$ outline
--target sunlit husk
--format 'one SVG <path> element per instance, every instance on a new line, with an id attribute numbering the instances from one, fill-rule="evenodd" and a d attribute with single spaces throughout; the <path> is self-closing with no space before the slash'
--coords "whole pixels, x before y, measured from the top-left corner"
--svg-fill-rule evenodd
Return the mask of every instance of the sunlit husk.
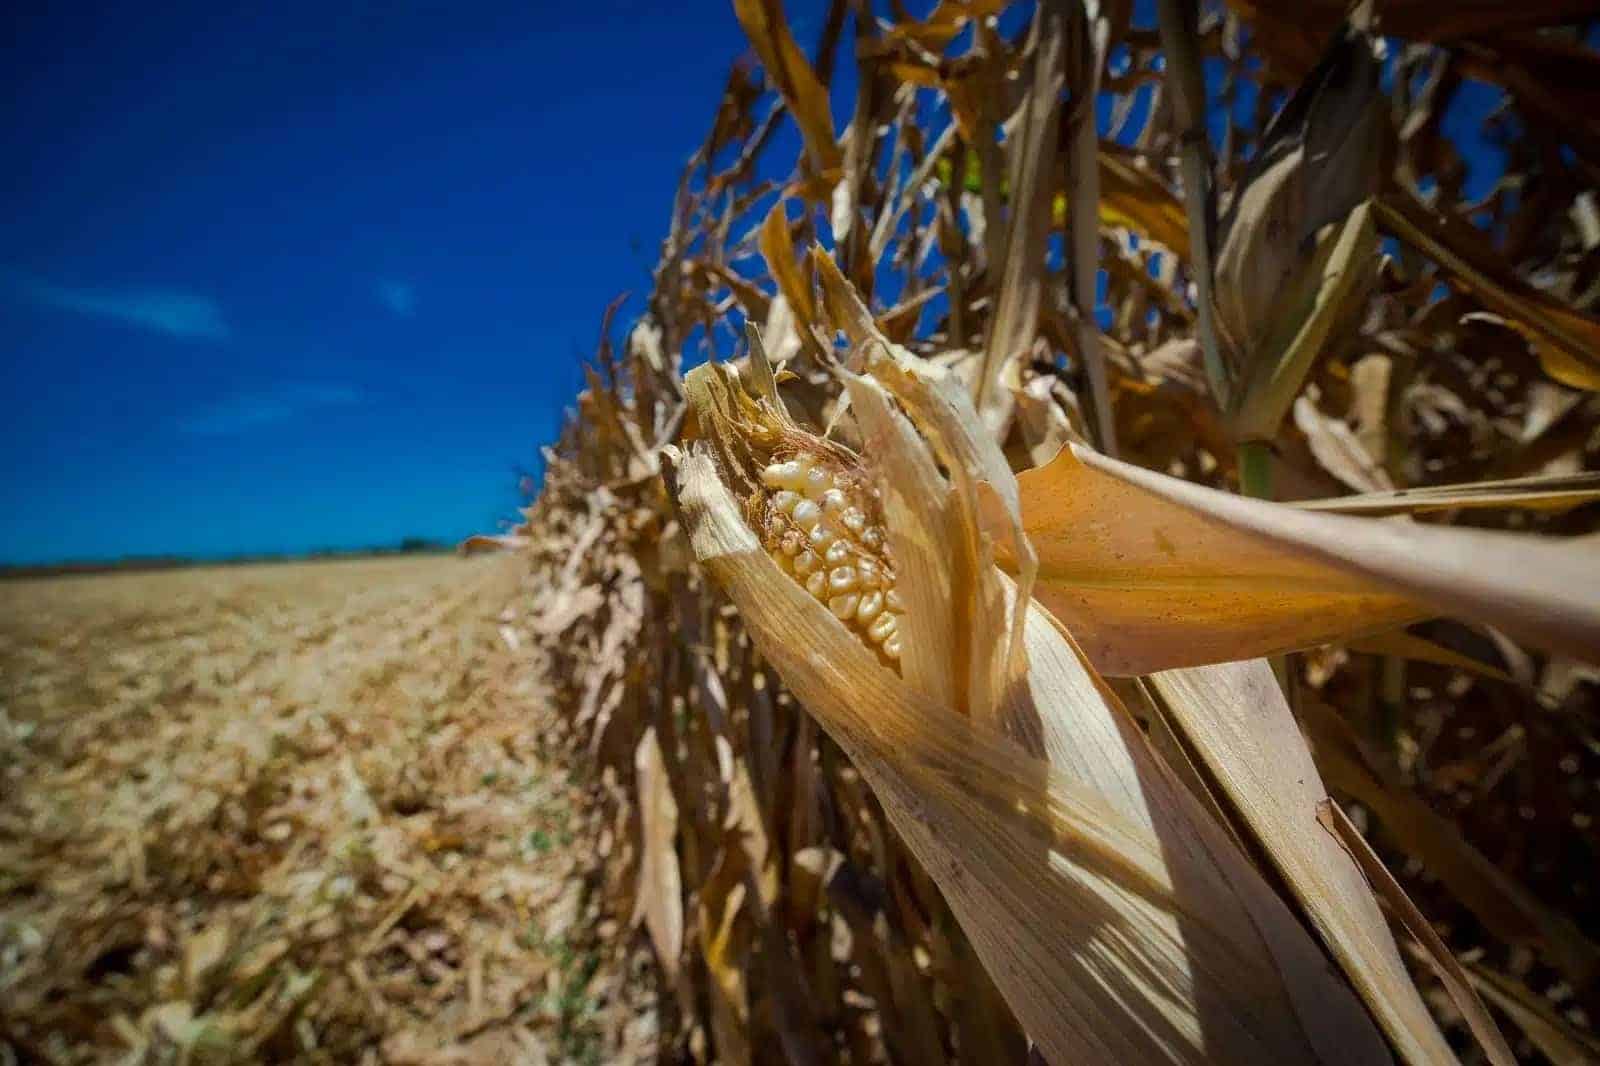
<path id="1" fill-rule="evenodd" d="M 903 681 L 769 559 L 703 444 L 683 458 L 677 472 L 678 497 L 695 552 L 712 578 L 730 594 L 763 654 L 869 779 L 897 828 L 935 878 L 1019 1019 L 1051 1060 L 1085 1062 L 1383 1062 L 1388 1054 L 1370 1019 L 1281 902 L 1149 750 L 1136 725 L 1092 675 L 1061 627 L 1035 608 L 1026 620 L 1026 666 L 992 707 L 945 662 L 942 678 L 920 675 L 908 657 Z M 977 571 L 908 614 L 908 644 L 961 629 L 966 648 L 1007 647 L 1009 611 L 969 606 L 994 592 L 1006 604 L 1006 582 L 991 568 Z M 932 503 L 900 499 L 890 487 L 884 504 L 896 542 L 975 564 L 993 550 L 976 514 L 959 508 L 960 491 L 935 492 Z M 874 378 L 849 383 L 879 486 L 922 484 L 933 458 Z M 968 680 L 999 668 L 966 658 Z M 968 699 L 970 718 L 932 693 Z M 690 396 L 706 394 L 705 380 L 723 372 L 707 367 Z M 931 423 L 941 415 L 909 405 Z M 951 451 L 939 456 L 953 470 Z"/>

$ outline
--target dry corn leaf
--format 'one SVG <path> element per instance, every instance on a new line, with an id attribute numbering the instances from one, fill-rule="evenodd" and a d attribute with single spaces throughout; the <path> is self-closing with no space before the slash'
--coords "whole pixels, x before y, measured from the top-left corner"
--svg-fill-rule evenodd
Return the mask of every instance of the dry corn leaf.
<path id="1" fill-rule="evenodd" d="M 1393 193 L 1376 200 L 1377 222 L 1404 242 L 1429 256 L 1449 275 L 1468 288 L 1534 344 L 1543 367 L 1552 378 L 1575 388 L 1595 390 L 1600 388 L 1600 321 L 1525 283 L 1509 271 L 1503 258 L 1469 225 L 1447 213 L 1431 210 L 1406 193 Z"/>
<path id="2" fill-rule="evenodd" d="M 1296 502 L 1292 505 L 1300 509 L 1330 513 L 1372 516 L 1427 513 L 1447 510 L 1510 507 L 1533 510 L 1563 511 L 1600 499 L 1600 472 L 1566 475 L 1553 475 L 1393 490 L 1320 500 Z"/>
<path id="3" fill-rule="evenodd" d="M 1378 242 L 1370 207 L 1362 203 L 1316 243 L 1314 252 L 1277 294 L 1272 314 L 1262 320 L 1270 324 L 1254 347 L 1247 350 L 1241 389 L 1234 395 L 1233 431 L 1240 440 L 1271 440 L 1303 385 L 1305 376 L 1318 356 L 1335 343 L 1334 338 L 1356 320 L 1376 279 Z"/>
<path id="4" fill-rule="evenodd" d="M 1027 196 L 1015 197 L 1004 225 L 1003 257 L 990 265 L 1000 273 L 995 309 L 974 386 L 976 405 L 994 429 L 1009 424 L 1011 393 L 1001 385 L 1014 361 L 1021 358 L 1036 335 L 1045 285 L 1045 255 L 1052 222 L 1052 206 L 1056 185 L 1054 164 L 1061 131 L 1062 89 L 1065 84 L 1068 34 L 1066 5 L 1056 0 L 1048 0 L 1037 7 L 1028 45 L 1034 52 L 1031 81 L 1015 115 L 1007 141 L 1009 189 L 1029 191 Z M 1001 235 L 999 212 L 990 213 L 986 204 L 986 221 L 995 237 Z"/>
<path id="5" fill-rule="evenodd" d="M 1278 653 L 1365 631 L 1386 629 L 1425 617 L 1427 610 L 1369 581 L 1335 572 L 1271 542 L 1242 537 L 1230 526 L 1199 515 L 1089 463 L 1090 452 L 1069 446 L 1046 466 L 1019 474 L 1024 527 L 1039 557 L 1039 575 L 1033 595 L 1071 630 L 1099 670 L 1116 676 Z"/>
<path id="6" fill-rule="evenodd" d="M 1001 650 L 958 665 L 913 663 L 916 645 L 963 646 L 937 630 L 966 629 L 965 647 L 1006 649 L 1014 627 L 981 604 L 988 588 L 1010 591 L 997 572 L 976 573 L 916 608 L 899 556 L 903 545 L 940 559 L 984 558 L 993 537 L 960 491 L 981 469 L 934 438 L 946 469 L 967 468 L 954 485 L 914 487 L 939 473 L 921 440 L 873 377 L 849 381 L 872 453 L 868 468 L 895 551 L 895 588 L 907 601 L 900 623 L 906 680 L 772 557 L 784 519 L 758 537 L 744 516 L 766 523 L 770 505 L 818 530 L 826 527 L 800 504 L 760 487 L 748 508 L 737 503 L 722 480 L 759 485 L 765 456 L 799 446 L 782 414 L 740 393 L 728 374 L 712 365 L 691 373 L 689 393 L 705 425 L 720 426 L 714 454 L 702 446 L 679 460 L 676 482 L 685 523 L 702 566 L 732 597 L 762 653 L 863 772 L 911 849 L 934 876 L 1011 1006 L 1047 1055 L 1060 1062 L 1386 1061 L 1387 1055 L 1373 1025 L 1281 902 L 1151 752 L 1134 722 L 1089 670 L 1063 630 L 1037 608 L 1024 614 L 1027 671 L 1005 690 L 1003 707 L 984 708 L 995 663 L 1014 659 Z M 969 404 L 958 423 L 916 403 L 912 389 L 894 391 L 924 426 L 979 425 Z M 811 465 L 771 467 L 769 486 L 829 468 L 839 457 L 823 447 Z M 873 373 L 919 377 L 929 369 L 879 353 Z M 969 715 L 926 693 L 967 693 Z M 927 393 L 948 398 L 934 381 Z"/>
<path id="7" fill-rule="evenodd" d="M 1102 142 L 1096 155 L 1101 194 L 1098 212 L 1100 222 L 1107 228 L 1125 228 L 1145 238 L 1165 246 L 1181 257 L 1188 258 L 1189 238 L 1183 204 L 1169 187 L 1158 175 Z M 969 150 L 964 158 L 961 188 L 974 194 L 983 191 L 978 153 Z M 1052 205 L 1052 224 L 1058 227 L 1069 225 L 1072 217 L 1068 197 L 1057 193 Z M 946 158 L 940 157 L 930 173 L 942 185 L 954 181 L 955 166 Z M 1009 183 L 1002 183 L 1002 196 L 1009 197 Z M 937 77 L 927 79 L 930 88 L 939 86 Z"/>
<path id="8" fill-rule="evenodd" d="M 1481 1000 L 1477 997 L 1465 972 L 1427 920 L 1415 906 L 1340 807 L 1331 800 L 1324 800 L 1319 808 L 1319 824 L 1347 848 L 1396 915 L 1400 923 L 1424 949 L 1423 958 L 1432 968 L 1493 1066 L 1516 1066 L 1515 1057 Z"/>
<path id="9" fill-rule="evenodd" d="M 669 986 L 676 983 L 683 943 L 682 889 L 677 853 L 674 844 L 678 819 L 678 811 L 654 727 L 649 727 L 639 742 L 635 757 L 641 826 L 642 848 L 634 923 L 642 919 L 650 935 L 662 973 Z"/>
<path id="10" fill-rule="evenodd" d="M 1317 762 L 1333 788 L 1366 806 L 1400 849 L 1422 861 L 1495 935 L 1506 942 L 1536 949 L 1579 984 L 1590 979 L 1600 966 L 1600 951 L 1571 920 L 1545 907 L 1463 839 L 1455 825 L 1436 813 L 1411 791 L 1389 780 L 1368 762 L 1351 728 L 1335 710 L 1318 700 L 1305 699 L 1301 714 L 1313 744 Z"/>
<path id="11" fill-rule="evenodd" d="M 745 878 L 748 871 L 744 851 L 725 840 L 715 865 L 699 889 L 699 944 L 711 979 L 708 985 L 712 1023 L 719 1061 L 745 1066 L 752 1061 L 749 1039 L 749 991 L 745 976 L 745 960 L 750 950 L 751 932 L 749 920 L 741 916 L 748 890 Z"/>
<path id="12" fill-rule="evenodd" d="M 1293 403 L 1293 417 L 1296 426 L 1306 438 L 1313 456 L 1322 467 L 1345 485 L 1358 492 L 1369 493 L 1393 490 L 1393 484 L 1385 470 L 1378 465 L 1352 429 L 1345 422 L 1322 413 L 1309 396 L 1302 395 Z"/>
<path id="13" fill-rule="evenodd" d="M 1033 595 L 1067 624 L 1101 671 L 1132 675 L 1175 667 L 1254 657 L 1382 632 L 1432 614 L 1452 614 L 1498 627 L 1529 642 L 1592 662 L 1600 653 L 1600 546 L 1584 540 L 1569 541 L 1324 515 L 1222 493 L 1068 446 L 1049 465 L 1019 475 L 1024 527 L 1038 554 L 1039 574 Z"/>
<path id="14" fill-rule="evenodd" d="M 734 0 L 734 9 L 739 21 L 801 130 L 807 156 L 816 175 L 824 178 L 830 186 L 842 164 L 842 157 L 835 137 L 828 96 L 814 69 L 792 36 L 780 0 Z"/>
<path id="15" fill-rule="evenodd" d="M 890 39 L 907 39 L 935 52 L 941 51 L 949 45 L 970 20 L 994 15 L 1004 8 L 1005 0 L 939 0 L 936 6 L 924 19 L 897 22 L 889 32 Z"/>
<path id="16" fill-rule="evenodd" d="M 1163 672 L 1149 678 L 1168 712 L 1292 892 L 1322 940 L 1407 1062 L 1449 1062 L 1450 1052 L 1410 978 L 1359 865 L 1317 824 L 1318 807 L 1329 797 L 1276 678 L 1264 659 L 1247 662 Z"/>
<path id="17" fill-rule="evenodd" d="M 1189 239 L 1184 209 L 1180 201 L 1163 181 L 1148 170 L 1102 147 L 1097 156 L 1101 188 L 1100 219 L 1107 226 L 1124 226 L 1167 247 L 1181 257 L 1188 258 Z"/>
<path id="18" fill-rule="evenodd" d="M 1350 650 L 1371 654 L 1393 656 L 1409 660 L 1437 664 L 1460 670 L 1505 683 L 1515 683 L 1515 679 L 1501 669 L 1400 629 L 1344 642 Z"/>
<path id="19" fill-rule="evenodd" d="M 1506 1013 L 1522 1030 L 1533 1044 L 1556 1066 L 1585 1066 L 1600 1061 L 1600 1041 L 1594 1034 L 1580 1030 L 1555 1011 L 1548 1000 L 1535 994 L 1524 985 L 1508 976 L 1492 971 L 1478 963 L 1466 962 L 1465 969 L 1470 982 L 1483 996 Z"/>
<path id="20" fill-rule="evenodd" d="M 798 317 L 801 323 L 809 323 L 817 320 L 810 283 L 800 272 L 786 211 L 788 201 L 780 198 L 774 205 L 762 223 L 759 236 L 759 246 L 772 277 L 776 280 L 780 294 L 788 306 Z"/>
<path id="21" fill-rule="evenodd" d="M 1221 222 L 1215 274 L 1216 325 L 1239 368 L 1244 391 L 1233 394 L 1228 406 L 1235 413 L 1236 435 L 1243 440 L 1272 440 L 1312 361 L 1337 325 L 1349 322 L 1374 274 L 1376 239 L 1369 210 L 1359 206 L 1376 190 L 1382 116 L 1379 107 L 1379 64 L 1367 34 L 1348 28 L 1335 37 L 1321 61 L 1265 129 L 1259 151 Z M 1318 240 L 1315 235 L 1331 222 L 1336 227 Z"/>

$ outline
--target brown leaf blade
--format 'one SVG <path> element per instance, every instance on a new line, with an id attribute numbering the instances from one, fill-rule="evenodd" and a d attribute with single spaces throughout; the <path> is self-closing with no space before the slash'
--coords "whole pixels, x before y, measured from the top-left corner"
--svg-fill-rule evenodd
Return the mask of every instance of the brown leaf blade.
<path id="1" fill-rule="evenodd" d="M 1532 341 L 1545 368 L 1552 378 L 1575 388 L 1600 391 L 1600 320 L 1572 309 L 1517 278 L 1471 227 L 1446 214 L 1430 210 L 1406 194 L 1389 194 L 1375 202 L 1380 224 L 1405 242 L 1425 253 Z"/>
<path id="2" fill-rule="evenodd" d="M 647 729 L 636 750 L 635 761 L 643 845 L 634 920 L 643 920 L 652 940 L 662 972 L 669 986 L 677 982 L 684 935 L 681 878 L 674 841 L 677 832 L 678 806 L 673 796 L 657 734 L 653 726 Z"/>
<path id="3" fill-rule="evenodd" d="M 801 130 L 807 155 L 816 173 L 820 175 L 836 174 L 842 163 L 842 156 L 835 137 L 827 92 L 807 58 L 793 38 L 779 0 L 734 0 L 734 10 L 743 28 Z"/>
<path id="4" fill-rule="evenodd" d="M 1572 475 L 1553 475 L 1371 492 L 1351 496 L 1293 503 L 1299 509 L 1329 513 L 1374 516 L 1397 514 L 1418 514 L 1449 510 L 1511 507 L 1538 511 L 1563 511 L 1600 500 L 1600 473 L 1584 473 Z"/>
<path id="5" fill-rule="evenodd" d="M 1327 792 L 1276 679 L 1264 659 L 1160 673 L 1150 679 L 1169 712 L 1282 877 L 1336 960 L 1407 1062 L 1451 1062 L 1452 1055 L 1411 980 L 1359 866 L 1317 826 L 1318 805 L 1327 800 Z"/>
<path id="6" fill-rule="evenodd" d="M 1584 540 L 1570 541 L 1322 515 L 1226 494 L 1118 462 L 1072 445 L 1045 467 L 1020 474 L 1024 525 L 1037 550 L 1040 568 L 1035 596 L 1069 626 L 1101 669 L 1116 675 L 1245 658 L 1378 632 L 1430 614 L 1452 614 L 1499 627 L 1537 645 L 1591 661 L 1600 655 L 1600 547 Z"/>
<path id="7" fill-rule="evenodd" d="M 1319 821 L 1332 837 L 1343 843 L 1399 917 L 1402 924 L 1426 948 L 1426 955 L 1493 1066 L 1516 1066 L 1515 1057 L 1484 1005 L 1474 992 L 1465 972 L 1424 916 L 1417 909 L 1342 810 L 1329 799 L 1320 805 Z"/>

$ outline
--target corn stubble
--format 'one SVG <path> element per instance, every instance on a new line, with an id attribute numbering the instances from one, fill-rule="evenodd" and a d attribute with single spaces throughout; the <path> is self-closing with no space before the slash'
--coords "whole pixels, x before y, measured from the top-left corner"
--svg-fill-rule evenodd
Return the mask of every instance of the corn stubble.
<path id="1" fill-rule="evenodd" d="M 1600 574 L 1593 533 L 1599 415 L 1589 368 L 1599 224 L 1582 179 L 1600 160 L 1509 148 L 1510 167 L 1562 192 L 1466 205 L 1446 165 L 1425 226 L 1420 180 L 1448 158 L 1440 95 L 1462 71 L 1498 79 L 1533 130 L 1577 105 L 1560 86 L 1529 92 L 1526 65 L 1540 56 L 1591 72 L 1597 64 L 1559 27 L 1536 39 L 1404 16 L 1396 96 L 1383 98 L 1372 27 L 1325 4 L 1292 21 L 1264 4 L 1196 16 L 1182 3 L 1160 5 L 1160 35 L 1130 25 L 1127 5 L 1040 4 L 1023 31 L 1001 31 L 997 3 L 942 4 L 926 19 L 867 19 L 838 4 L 813 65 L 772 2 L 734 5 L 766 73 L 736 67 L 709 138 L 684 175 L 651 298 L 620 356 L 605 342 L 515 543 L 534 560 L 549 650 L 580 737 L 602 772 L 608 889 L 649 935 L 668 989 L 678 1054 L 698 1061 L 1021 1062 L 1032 1052 L 1056 1063 L 1590 1061 L 1596 1045 L 1583 1011 L 1600 1009 L 1586 865 L 1563 858 L 1592 818 Z M 1183 134 L 1205 56 L 1222 63 L 1225 94 L 1252 83 L 1257 115 L 1232 107 L 1225 137 L 1201 153 Z M 825 93 L 843 27 L 856 18 L 860 87 L 851 124 L 835 135 Z M 1063 96 L 1100 84 L 1113 96 L 1111 136 L 1088 136 Z M 791 172 L 765 158 L 774 124 L 794 120 L 804 146 Z M 1087 254 L 1105 271 L 1109 326 L 1066 297 L 1092 298 Z M 1131 98 L 1151 82 L 1175 96 L 1175 110 L 1136 120 Z M 1540 829 L 1535 845 L 1504 832 L 1507 816 Z M 1399 259 L 1379 261 L 1377 234 L 1398 239 Z"/>

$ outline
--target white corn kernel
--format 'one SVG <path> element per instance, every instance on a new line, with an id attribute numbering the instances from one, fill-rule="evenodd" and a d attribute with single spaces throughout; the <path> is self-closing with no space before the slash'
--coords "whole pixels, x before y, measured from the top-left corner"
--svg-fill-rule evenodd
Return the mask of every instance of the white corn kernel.
<path id="1" fill-rule="evenodd" d="M 868 635 L 874 643 L 883 643 L 889 636 L 897 631 L 896 615 L 890 612 L 883 612 L 876 617 L 868 627 Z"/>
<path id="2" fill-rule="evenodd" d="M 818 467 L 810 470 L 804 477 L 802 488 L 806 495 L 812 499 L 819 500 L 832 486 L 832 477 L 826 469 Z"/>
<path id="3" fill-rule="evenodd" d="M 846 541 L 836 541 L 826 551 L 824 558 L 830 566 L 838 566 L 849 562 L 852 554 Z"/>
<path id="4" fill-rule="evenodd" d="M 858 581 L 854 568 L 849 566 L 843 566 L 831 570 L 828 575 L 828 587 L 835 592 L 844 592 L 853 590 L 857 587 Z"/>
<path id="5" fill-rule="evenodd" d="M 798 464 L 791 460 L 786 462 L 775 463 L 764 468 L 761 474 L 761 480 L 767 487 L 777 489 L 794 487 L 801 477 L 802 472 Z"/>
<path id="6" fill-rule="evenodd" d="M 812 596 L 819 599 L 823 598 L 827 590 L 828 584 L 826 572 L 818 570 L 807 576 L 805 587 Z"/>
<path id="7" fill-rule="evenodd" d="M 882 650 L 885 655 L 891 659 L 898 659 L 901 651 L 901 640 L 899 632 L 895 632 L 882 642 Z"/>
<path id="8" fill-rule="evenodd" d="M 785 513 L 793 513 L 798 505 L 802 502 L 802 498 L 799 494 L 789 490 L 781 490 L 773 494 L 772 501 L 772 506 L 779 511 Z"/>
<path id="9" fill-rule="evenodd" d="M 836 488 L 832 488 L 823 494 L 820 501 L 822 507 L 825 512 L 831 514 L 842 512 L 848 508 L 848 500 L 844 493 Z"/>
<path id="10" fill-rule="evenodd" d="M 847 621 L 854 615 L 857 610 L 860 597 L 853 592 L 834 596 L 828 602 L 828 607 L 835 617 L 843 621 Z"/>
<path id="11" fill-rule="evenodd" d="M 819 523 L 822 516 L 821 511 L 816 503 L 808 499 L 798 501 L 792 512 L 795 522 L 803 529 L 808 531 Z"/>
<path id="12" fill-rule="evenodd" d="M 809 551 L 803 551 L 794 557 L 794 568 L 797 573 L 803 576 L 811 573 L 819 568 L 820 562 L 816 555 Z"/>
<path id="13" fill-rule="evenodd" d="M 884 596 L 882 592 L 874 590 L 860 596 L 856 612 L 856 618 L 863 622 L 870 622 L 883 610 Z"/>

